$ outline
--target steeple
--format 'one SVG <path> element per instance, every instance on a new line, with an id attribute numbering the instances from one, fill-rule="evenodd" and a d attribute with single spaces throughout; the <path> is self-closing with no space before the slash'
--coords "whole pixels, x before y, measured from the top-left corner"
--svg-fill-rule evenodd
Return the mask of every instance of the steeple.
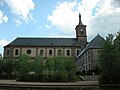
<path id="1" fill-rule="evenodd" d="M 83 43 L 82 47 L 85 47 L 87 43 L 87 38 L 86 29 L 86 25 L 83 25 L 82 22 L 81 18 L 81 14 L 79 12 L 79 22 L 75 29 L 76 31 L 76 38 L 79 42 Z"/>
<path id="2" fill-rule="evenodd" d="M 83 25 L 81 19 L 81 14 L 79 12 L 79 25 Z"/>

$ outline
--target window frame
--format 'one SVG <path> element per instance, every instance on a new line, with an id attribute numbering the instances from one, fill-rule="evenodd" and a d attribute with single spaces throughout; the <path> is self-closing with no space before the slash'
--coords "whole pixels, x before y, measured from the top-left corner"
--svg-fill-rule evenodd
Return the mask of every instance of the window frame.
<path id="1" fill-rule="evenodd" d="M 6 55 L 10 55 L 10 50 L 8 48 L 6 51 Z"/>
<path id="2" fill-rule="evenodd" d="M 26 51 L 29 56 L 32 52 L 33 51 L 29 49 Z"/>
<path id="3" fill-rule="evenodd" d="M 19 55 L 19 50 L 17 49 L 15 49 L 15 55 Z"/>
<path id="4" fill-rule="evenodd" d="M 50 57 L 51 56 L 53 55 L 53 50 L 51 49 L 50 48 L 48 53 Z"/>
<path id="5" fill-rule="evenodd" d="M 71 56 L 71 49 L 66 49 L 65 52 L 66 54 L 64 55 L 68 57 Z M 68 53 L 69 53 L 69 54 L 68 55 Z"/>

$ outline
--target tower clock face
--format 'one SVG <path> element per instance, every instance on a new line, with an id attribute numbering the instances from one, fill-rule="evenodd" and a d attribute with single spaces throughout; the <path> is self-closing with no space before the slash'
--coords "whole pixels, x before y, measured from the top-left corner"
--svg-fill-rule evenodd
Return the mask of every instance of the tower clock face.
<path id="1" fill-rule="evenodd" d="M 80 29 L 81 34 L 85 34 L 83 32 L 83 29 Z"/>
<path id="2" fill-rule="evenodd" d="M 81 33 L 83 30 L 84 29 L 80 29 Z"/>

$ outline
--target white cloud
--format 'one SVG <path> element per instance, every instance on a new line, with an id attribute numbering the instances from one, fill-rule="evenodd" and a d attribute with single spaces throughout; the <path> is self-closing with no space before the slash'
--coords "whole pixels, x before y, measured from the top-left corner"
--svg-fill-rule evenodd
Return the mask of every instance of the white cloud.
<path id="1" fill-rule="evenodd" d="M 4 39 L 0 40 L 0 46 L 2 46 L 2 47 L 8 44 L 9 42 Z"/>
<path id="2" fill-rule="evenodd" d="M 9 42 L 4 39 L 1 39 L 0 42 L 0 54 L 3 54 L 3 47 L 9 43 Z"/>
<path id="3" fill-rule="evenodd" d="M 93 14 L 93 10 L 94 8 L 96 13 L 97 11 L 99 8 L 98 9 L 98 4 L 99 0 L 95 0 L 91 2 L 90 0 L 83 0 L 82 2 L 78 3 L 77 1 L 71 2 L 67 2 L 59 3 L 56 8 L 57 9 L 53 10 L 52 15 L 48 16 L 48 20 L 52 23 L 52 25 L 56 26 L 61 32 L 61 34 L 65 36 L 66 35 L 70 36 L 74 36 L 75 38 L 75 28 L 78 23 L 79 19 L 78 21 L 79 17 L 78 19 L 79 15 L 79 11 L 82 15 L 82 20 L 83 24 L 87 25 L 90 18 Z"/>
<path id="4" fill-rule="evenodd" d="M 93 36 L 97 33 L 99 33 L 103 36 L 105 37 L 108 33 L 113 33 L 113 34 L 117 32 L 118 30 L 119 32 L 120 26 L 120 21 L 119 23 L 120 19 L 120 11 L 116 11 L 119 9 L 120 9 L 120 8 L 115 8 L 117 7 L 112 6 L 112 4 L 115 4 L 111 2 L 116 0 L 105 0 L 101 1 L 101 0 L 98 2 L 100 3 L 99 8 L 100 8 L 98 12 L 97 12 L 95 16 L 91 16 L 91 17 L 88 21 L 88 25 L 87 29 L 89 33 L 88 36 L 88 37 L 92 37 Z"/>
<path id="5" fill-rule="evenodd" d="M 70 36 L 75 36 L 74 32 L 76 31 L 74 29 L 76 24 L 78 24 L 78 11 L 76 10 L 74 10 L 77 5 L 77 3 L 75 2 L 65 2 L 61 4 L 58 4 L 58 5 L 55 10 L 54 9 L 52 15 L 48 16 L 48 20 L 52 23 L 52 25 L 56 26 L 61 32 L 61 34 L 69 35 Z"/>
<path id="6" fill-rule="evenodd" d="M 8 21 L 8 17 L 5 15 L 4 14 L 0 9 L 0 24 Z"/>
<path id="7" fill-rule="evenodd" d="M 52 13 L 49 17 L 48 15 L 48 20 L 56 27 L 61 31 L 61 34 L 66 35 L 73 36 L 75 32 L 74 28 L 78 23 L 78 16 L 79 10 L 82 15 L 82 20 L 83 24 L 87 25 L 87 29 L 88 41 L 89 41 L 98 33 L 103 36 L 105 37 L 108 33 L 116 33 L 120 28 L 120 23 L 119 25 L 120 17 L 120 1 L 118 0 L 87 0 L 83 0 L 80 2 L 75 1 L 73 2 L 69 2 L 59 3 L 56 8 Z"/>
<path id="8" fill-rule="evenodd" d="M 17 17 L 23 20 L 27 23 L 29 20 L 29 19 L 33 19 L 31 16 L 30 11 L 33 10 L 34 10 L 34 6 L 35 6 L 34 2 L 31 0 L 6 0 L 3 2 L 6 2 L 10 8 L 12 13 L 13 14 Z"/>

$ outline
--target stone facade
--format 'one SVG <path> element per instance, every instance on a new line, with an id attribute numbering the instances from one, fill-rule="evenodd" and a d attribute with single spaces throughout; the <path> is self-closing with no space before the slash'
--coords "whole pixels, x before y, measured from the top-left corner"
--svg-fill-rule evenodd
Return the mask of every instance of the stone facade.
<path id="1" fill-rule="evenodd" d="M 79 55 L 80 50 L 81 50 L 86 47 L 87 41 L 86 29 L 86 25 L 83 25 L 81 19 L 81 15 L 79 15 L 79 23 L 76 27 L 75 29 L 76 31 L 76 38 L 36 38 L 32 37 L 24 38 L 17 38 L 10 43 L 4 47 L 4 58 L 18 58 L 20 54 L 27 54 L 31 57 L 29 58 L 34 58 L 38 55 L 40 54 L 45 58 L 58 56 L 58 51 L 59 53 L 61 52 L 63 57 L 74 56 L 72 57 L 77 57 L 78 53 Z"/>
<path id="2" fill-rule="evenodd" d="M 103 42 L 104 42 L 104 39 L 99 35 L 97 35 L 92 41 L 91 39 L 91 43 L 90 41 L 87 46 L 85 47 L 87 48 L 85 48 L 80 52 L 75 61 L 76 63 L 76 68 L 77 66 L 76 70 L 79 72 L 82 72 L 84 69 L 86 71 L 95 69 L 98 65 L 98 60 L 100 52 L 101 47 Z"/>
<path id="3" fill-rule="evenodd" d="M 85 52 L 79 57 L 78 57 L 76 61 L 77 71 L 81 71 L 85 70 L 86 71 L 96 69 L 94 68 L 98 66 L 98 56 L 100 52 L 100 49 L 89 49 L 89 50 Z"/>
<path id="4" fill-rule="evenodd" d="M 36 56 L 41 54 L 44 58 L 53 57 L 57 56 L 60 54 L 57 52 L 61 52 L 61 55 L 64 57 L 72 56 L 75 57 L 80 53 L 78 53 L 80 49 L 79 47 L 6 47 L 4 50 L 4 58 L 12 58 L 10 57 L 14 58 L 18 58 L 21 53 L 23 54 L 27 54 L 28 55 L 32 58 L 36 57 Z"/>

